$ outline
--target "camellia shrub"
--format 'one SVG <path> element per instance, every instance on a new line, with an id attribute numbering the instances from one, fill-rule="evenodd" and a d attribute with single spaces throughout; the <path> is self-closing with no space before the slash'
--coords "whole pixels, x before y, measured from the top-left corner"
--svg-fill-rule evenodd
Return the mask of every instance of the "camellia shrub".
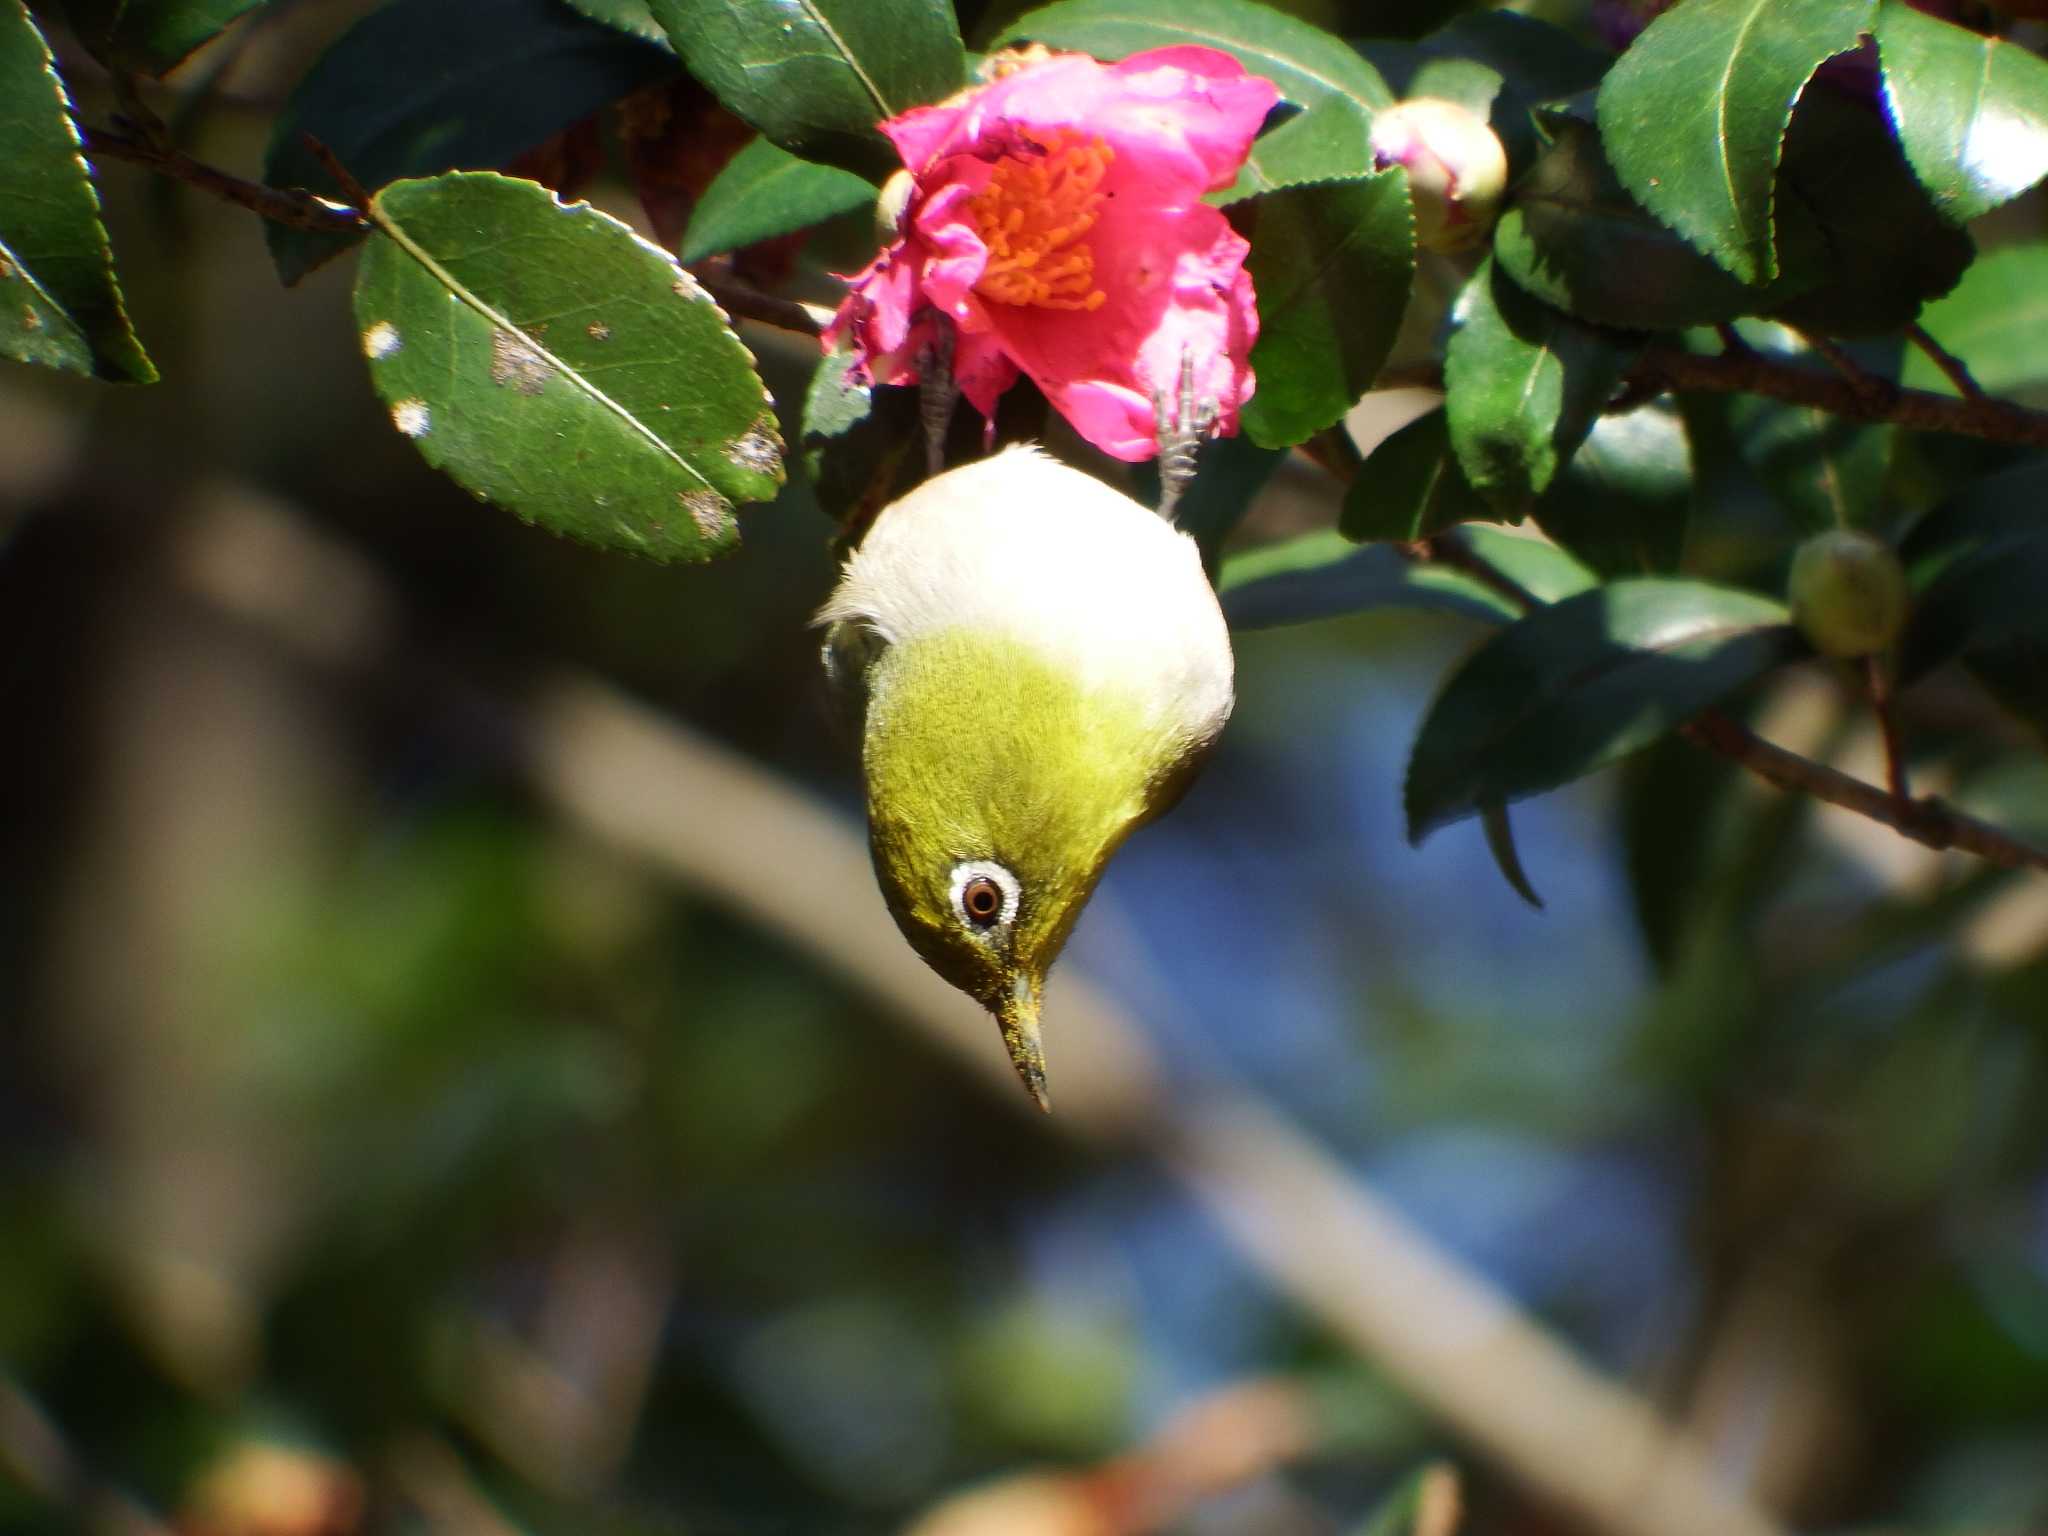
<path id="1" fill-rule="evenodd" d="M 0 0 L 0 352 L 18 362 L 162 388 L 119 283 L 149 252 L 109 248 L 95 185 L 149 171 L 219 196 L 222 218 L 261 218 L 281 281 L 350 259 L 365 381 L 424 460 L 503 512 L 626 557 L 712 562 L 795 474 L 848 537 L 934 467 L 1027 438 L 1145 498 L 1158 494 L 1161 431 L 1179 429 L 1164 475 L 1239 627 L 1390 605 L 1456 608 L 1495 627 L 1445 681 L 1411 748 L 1404 799 L 1411 837 L 1474 815 L 1521 890 L 1506 808 L 1670 737 L 1938 846 L 2048 868 L 2037 834 L 1951 771 L 1947 800 L 1914 793 L 1915 757 L 1956 754 L 1984 776 L 2048 727 L 2048 416 L 2028 403 L 2048 372 L 2039 308 L 2048 250 L 2022 196 L 2048 172 L 2048 74 L 2034 26 L 1999 7 L 1883 0 L 1703 0 L 1597 8 L 1575 30 L 1499 8 L 1408 6 L 1401 37 L 1344 36 L 1256 0 L 1059 0 L 1033 8 L 891 0 L 389 0 L 335 40 L 278 106 L 266 163 L 240 173 L 193 158 L 170 103 L 204 95 L 193 77 L 288 7 L 280 0 Z M 1831 667 L 1884 726 L 1886 781 L 1858 779 L 1769 743 L 1744 720 L 1763 680 L 1799 665 Z M 1961 748 L 1898 728 L 1903 691 L 1960 666 L 2018 727 Z M 1245 519 L 1268 475 L 1291 454 L 1330 477 L 1330 525 L 1261 541 Z M 816 340 L 816 374 L 802 398 L 770 398 L 737 326 L 779 327 Z M 1729 479 L 1763 488 L 1771 513 L 1730 532 Z M 1398 386 L 1408 407 L 1391 432 L 1377 402 Z M 824 230 L 840 280 L 805 246 Z"/>

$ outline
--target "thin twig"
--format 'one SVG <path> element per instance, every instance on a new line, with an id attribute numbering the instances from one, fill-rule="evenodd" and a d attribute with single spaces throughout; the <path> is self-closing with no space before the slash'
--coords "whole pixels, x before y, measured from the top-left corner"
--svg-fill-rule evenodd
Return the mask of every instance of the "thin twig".
<path id="1" fill-rule="evenodd" d="M 723 277 L 711 277 L 696 273 L 697 281 L 730 317 L 752 320 L 811 337 L 820 336 L 832 317 L 832 312 L 819 306 L 764 294 L 748 286 Z"/>
<path id="2" fill-rule="evenodd" d="M 1960 400 L 1927 391 L 1887 387 L 1878 393 L 1861 390 L 1846 380 L 1750 351 L 1701 356 L 1668 345 L 1647 348 L 1625 379 L 1629 386 L 1643 380 L 1663 391 L 1711 393 L 1748 393 L 1808 406 L 1859 421 L 1888 422 L 1919 430 L 1943 432 L 2026 446 L 2048 446 L 2048 413 L 1984 397 Z"/>
<path id="3" fill-rule="evenodd" d="M 1887 665 L 1880 657 L 1873 655 L 1865 658 L 1864 667 L 1866 684 L 1873 711 L 1879 724 L 1886 764 L 1887 783 L 1894 798 L 1903 804 L 1911 800 L 1900 731 L 1892 704 L 1891 680 Z"/>
<path id="4" fill-rule="evenodd" d="M 301 142 L 341 190 L 345 199 L 356 208 L 368 210 L 373 194 L 352 174 L 328 145 L 311 133 L 302 131 L 300 135 Z"/>
<path id="5" fill-rule="evenodd" d="M 1939 369 L 1965 400 L 1975 402 L 1983 401 L 1988 398 L 1964 362 L 1944 347 L 1919 322 L 1906 327 L 1905 334 Z"/>
<path id="6" fill-rule="evenodd" d="M 1916 430 L 1940 432 L 2023 446 L 2048 447 L 2048 413 L 1981 395 L 1963 400 L 1929 391 L 1898 388 L 1880 379 L 1880 391 L 1861 391 L 1844 378 L 1756 351 L 1737 340 L 1732 348 L 1716 355 L 1699 355 L 1669 344 L 1647 347 L 1621 381 L 1620 390 L 1629 400 L 1666 393 L 1753 394 L 1819 409 L 1854 420 L 1901 425 Z M 1441 365 L 1402 370 L 1403 386 L 1443 388 Z"/>
<path id="7" fill-rule="evenodd" d="M 1687 738 L 1743 766 L 1758 777 L 1782 789 L 1798 791 L 1889 826 L 1907 838 L 1935 850 L 1960 849 L 2004 868 L 2048 870 L 2048 851 L 2020 842 L 2003 830 L 1981 822 L 1931 797 L 1916 800 L 1902 797 L 1771 744 L 1725 716 L 1710 712 L 1682 729 Z"/>
<path id="8" fill-rule="evenodd" d="M 279 224 L 320 233 L 346 235 L 367 227 L 361 211 L 297 189 L 282 189 L 236 177 L 168 147 L 153 145 L 110 130 L 87 126 L 82 131 L 84 148 L 90 156 L 123 160 L 178 180 Z"/>
<path id="9" fill-rule="evenodd" d="M 1411 543 L 1396 544 L 1395 548 L 1406 558 L 1444 565 L 1461 571 L 1524 610 L 1542 606 L 1542 601 L 1513 579 L 1486 560 L 1455 534 L 1447 532 Z"/>
<path id="10" fill-rule="evenodd" d="M 1897 385 L 1868 371 L 1837 343 L 1826 337 L 1801 331 L 1797 333 L 1811 351 L 1832 367 L 1858 395 L 1878 410 L 1886 407 L 1897 392 Z"/>

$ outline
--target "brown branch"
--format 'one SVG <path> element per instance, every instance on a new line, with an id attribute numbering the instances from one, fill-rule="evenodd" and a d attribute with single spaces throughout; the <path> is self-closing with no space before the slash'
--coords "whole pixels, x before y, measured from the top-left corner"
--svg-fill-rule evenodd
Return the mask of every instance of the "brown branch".
<path id="1" fill-rule="evenodd" d="M 1767 742 L 1725 716 L 1711 712 L 1680 729 L 1684 739 L 1731 760 L 1778 788 L 1803 792 L 1886 825 L 1911 840 L 1938 850 L 1961 849 L 2002 867 L 2048 869 L 2048 853 L 1932 798 L 1912 799 L 1907 788 L 1901 751 L 1889 707 L 1889 697 L 1879 682 L 1873 696 L 1885 737 L 1890 792 Z M 1405 558 L 1445 564 L 1475 578 L 1527 611 L 1544 604 L 1453 534 L 1442 534 L 1427 540 L 1393 545 Z M 1805 374 L 1823 384 L 1847 391 L 1846 381 Z M 1346 479 L 1330 456 L 1316 456 L 1340 480 Z"/>
<path id="2" fill-rule="evenodd" d="M 1904 804 L 1911 801 L 1901 735 L 1892 705 L 1891 677 L 1886 662 L 1875 654 L 1864 659 L 1865 679 L 1872 708 L 1880 728 L 1886 766 L 1887 784 L 1894 799 Z"/>
<path id="3" fill-rule="evenodd" d="M 1890 827 L 1911 840 L 1937 850 L 1960 849 L 2004 868 L 2048 870 L 2048 851 L 2018 841 L 2004 831 L 1969 816 L 1931 797 L 1916 800 L 1890 794 L 1882 789 L 1769 743 L 1723 715 L 1711 712 L 1681 729 L 1686 738 L 1735 762 L 1778 788 L 1807 794 Z"/>
<path id="4" fill-rule="evenodd" d="M 1928 391 L 1899 388 L 1872 374 L 1863 385 L 1752 349 L 1731 333 L 1732 345 L 1718 355 L 1698 355 L 1668 344 L 1646 348 L 1620 382 L 1615 401 L 1632 406 L 1662 393 L 1753 394 L 1815 408 L 1856 420 L 1892 424 L 2024 446 L 2048 447 L 2048 411 L 2033 410 L 1977 393 L 1961 400 Z M 1443 377 L 1440 364 L 1402 370 L 1382 383 L 1442 389 Z"/>
<path id="5" fill-rule="evenodd" d="M 731 279 L 694 273 L 696 280 L 729 316 L 736 319 L 748 319 L 812 337 L 820 337 L 832 314 L 820 306 L 768 295 Z"/>
<path id="6" fill-rule="evenodd" d="M 1963 361 L 1944 347 L 1921 324 L 1915 323 L 1907 327 L 1905 333 L 1908 339 L 1926 355 L 1943 373 L 1964 399 L 1972 402 L 1983 401 L 1988 397 Z"/>
<path id="7" fill-rule="evenodd" d="M 1960 400 L 1930 392 L 1889 387 L 1875 391 L 1818 371 L 1782 362 L 1748 349 L 1711 356 L 1696 355 L 1669 345 L 1648 348 L 1626 377 L 1626 385 L 1653 384 L 1661 391 L 1708 393 L 1748 393 L 1820 409 L 1855 420 L 1897 424 L 1916 430 L 1937 431 L 2026 446 L 2048 446 L 2048 413 L 1981 396 Z"/>
<path id="8" fill-rule="evenodd" d="M 282 189 L 240 178 L 194 159 L 171 147 L 152 144 L 114 131 L 87 126 L 82 129 L 83 145 L 89 156 L 127 161 L 197 188 L 278 224 L 325 234 L 347 235 L 368 227 L 362 212 L 298 189 Z"/>
<path id="9" fill-rule="evenodd" d="M 346 235 L 368 229 L 368 194 L 322 142 L 304 135 L 308 149 L 355 201 L 355 207 L 299 189 L 284 189 L 238 177 L 186 155 L 162 141 L 157 125 L 144 121 L 137 136 L 99 127 L 83 127 L 83 146 L 90 155 L 129 162 L 190 185 L 278 224 L 325 234 Z M 753 320 L 812 337 L 821 335 L 832 314 L 823 307 L 764 294 L 727 278 L 697 275 L 697 280 L 731 318 Z"/>
<path id="10" fill-rule="evenodd" d="M 1839 344 L 1826 337 L 1803 332 L 1798 333 L 1809 349 L 1824 361 L 1875 409 L 1887 409 L 1897 392 L 1897 385 L 1866 370 Z"/>

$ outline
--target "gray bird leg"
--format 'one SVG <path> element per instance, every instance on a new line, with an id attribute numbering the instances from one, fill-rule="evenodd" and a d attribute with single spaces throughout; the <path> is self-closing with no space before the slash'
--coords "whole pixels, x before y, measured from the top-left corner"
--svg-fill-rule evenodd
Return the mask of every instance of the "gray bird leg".
<path id="1" fill-rule="evenodd" d="M 937 475 L 944 467 L 944 450 L 946 438 L 959 393 L 952 369 L 955 335 L 953 324 L 949 316 L 934 311 L 930 340 L 921 351 L 919 358 L 920 409 L 926 444 L 927 476 Z"/>
<path id="2" fill-rule="evenodd" d="M 1194 388 L 1194 365 L 1191 353 L 1183 351 L 1171 416 L 1165 391 L 1154 391 L 1160 485 L 1159 516 L 1172 523 L 1181 496 L 1195 475 L 1198 447 L 1213 428 L 1220 411 L 1213 398 L 1196 402 Z"/>

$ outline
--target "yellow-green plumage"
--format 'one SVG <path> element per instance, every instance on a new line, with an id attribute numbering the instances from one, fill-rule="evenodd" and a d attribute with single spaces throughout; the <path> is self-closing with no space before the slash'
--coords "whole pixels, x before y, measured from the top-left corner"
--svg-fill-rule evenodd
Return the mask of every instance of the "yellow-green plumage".
<path id="1" fill-rule="evenodd" d="M 828 666 L 864 698 L 863 762 L 874 860 L 886 900 L 906 938 L 935 970 L 994 1012 L 1025 1085 L 1045 1102 L 1037 1023 L 1039 988 L 1108 860 L 1130 831 L 1173 803 L 1229 715 L 1231 666 L 1227 635 L 1192 543 L 1139 504 L 1031 450 L 1014 450 L 937 477 L 881 513 L 825 610 Z M 981 922 L 972 906 L 999 894 L 1000 917 Z"/>

